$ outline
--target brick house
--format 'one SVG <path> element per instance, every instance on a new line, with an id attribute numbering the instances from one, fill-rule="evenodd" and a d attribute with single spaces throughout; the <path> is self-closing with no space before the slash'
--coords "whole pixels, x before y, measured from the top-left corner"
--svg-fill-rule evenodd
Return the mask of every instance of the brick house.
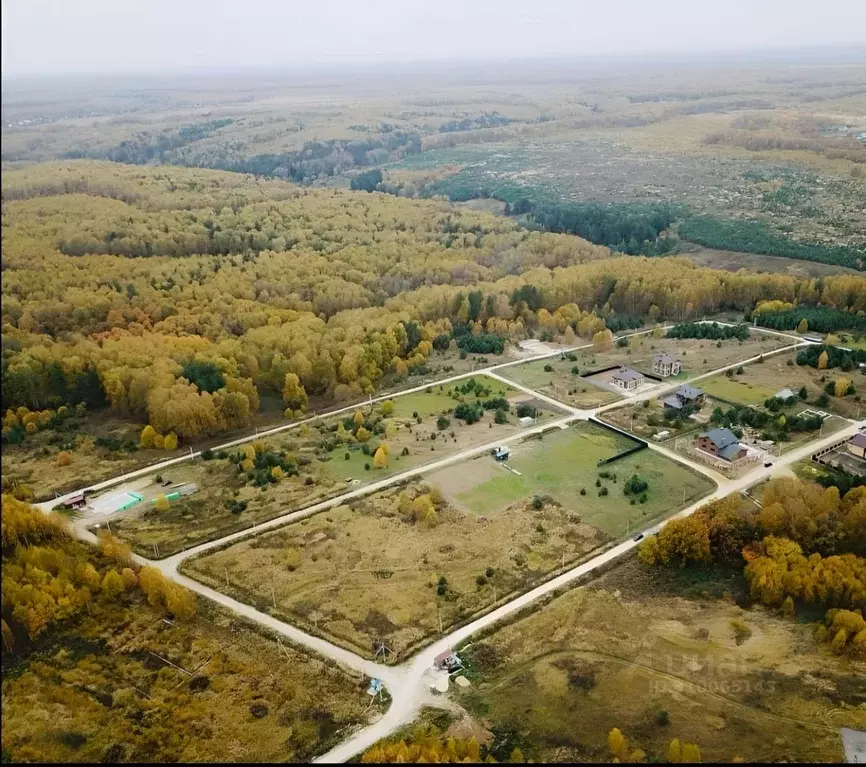
<path id="1" fill-rule="evenodd" d="M 748 454 L 748 450 L 740 444 L 739 439 L 727 428 L 717 428 L 699 435 L 694 444 L 697 449 L 726 461 L 731 462 L 744 458 Z"/>

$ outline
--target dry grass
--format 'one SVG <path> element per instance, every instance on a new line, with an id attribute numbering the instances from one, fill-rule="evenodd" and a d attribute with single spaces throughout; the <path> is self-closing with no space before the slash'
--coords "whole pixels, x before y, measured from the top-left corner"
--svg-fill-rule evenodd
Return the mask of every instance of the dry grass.
<path id="1" fill-rule="evenodd" d="M 395 398 L 393 415 L 382 420 L 386 433 L 369 441 L 374 447 L 382 439 L 389 447 L 388 466 L 376 469 L 372 453 L 364 454 L 360 445 L 339 445 L 329 452 L 322 447 L 323 438 L 334 436 L 331 431 L 344 416 L 327 419 L 260 441 L 265 448 L 296 455 L 299 465 L 299 475 L 285 477 L 262 488 L 254 487 L 227 457 L 198 462 L 177 471 L 167 470 L 164 477 L 197 483 L 201 489 L 198 493 L 173 503 L 169 510 L 160 512 L 145 502 L 111 520 L 112 530 L 132 544 L 135 550 L 149 556 L 156 556 L 155 543 L 162 558 L 198 543 L 225 535 L 338 495 L 350 488 L 375 481 L 451 455 L 467 448 L 519 432 L 513 409 L 506 424 L 496 424 L 489 410 L 478 423 L 469 426 L 452 417 L 446 430 L 439 430 L 436 422 L 439 415 L 452 410 L 457 401 L 448 395 L 449 385 L 433 385 L 429 390 Z M 526 399 L 525 395 L 494 379 L 476 375 L 476 380 L 491 388 L 488 397 L 504 397 L 514 402 Z M 228 505 L 231 501 L 247 503 L 246 510 L 233 514 Z M 554 416 L 548 409 L 539 416 L 539 423 Z M 141 489 L 148 496 L 152 485 Z M 358 408 L 368 414 L 369 405 Z"/>
<path id="2" fill-rule="evenodd" d="M 193 560 L 185 569 L 196 578 L 259 608 L 371 657 L 375 641 L 386 638 L 397 659 L 439 635 L 443 630 L 493 606 L 494 602 L 527 588 L 545 575 L 600 545 L 606 538 L 555 503 L 536 511 L 523 501 L 485 520 L 438 503 L 438 523 L 433 528 L 406 520 L 397 507 L 401 490 L 393 490 L 338 508 Z M 437 595 L 437 584 L 444 575 L 448 585 L 443 595 Z M 415 496 L 422 488 L 414 484 L 403 491 Z"/>
<path id="3" fill-rule="evenodd" d="M 619 566 L 592 588 L 577 588 L 526 617 L 481 640 L 467 654 L 476 659 L 477 685 L 462 695 L 462 702 L 489 724 L 515 723 L 525 734 L 524 755 L 535 761 L 592 761 L 609 758 L 605 735 L 616 726 L 653 758 L 664 758 L 668 742 L 674 737 L 699 744 L 704 761 L 730 761 L 737 755 L 748 761 L 841 761 L 839 726 L 866 727 L 861 680 L 866 666 L 829 656 L 813 640 L 809 628 L 756 607 L 745 612 L 728 600 L 691 600 L 646 589 L 642 567 L 633 560 Z"/>
<path id="4" fill-rule="evenodd" d="M 136 603 L 100 625 L 86 619 L 79 628 L 56 635 L 39 653 L 15 666 L 4 659 L 2 742 L 5 760 L 31 762 L 123 762 L 306 761 L 343 738 L 348 727 L 364 721 L 369 698 L 364 694 L 364 681 L 284 644 L 280 646 L 212 606 L 190 624 L 167 625 L 146 605 Z M 164 659 L 195 674 L 188 676 L 159 658 Z"/>

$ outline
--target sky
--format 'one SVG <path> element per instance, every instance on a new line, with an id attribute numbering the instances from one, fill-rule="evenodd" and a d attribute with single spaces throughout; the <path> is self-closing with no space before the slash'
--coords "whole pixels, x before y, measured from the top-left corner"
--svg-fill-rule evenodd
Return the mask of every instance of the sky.
<path id="1" fill-rule="evenodd" d="M 97 74 L 294 66 L 305 63 L 367 59 L 513 58 L 614 53 L 654 53 L 762 50 L 807 46 L 866 44 L 866 0 L 592 0 L 270 0 L 2 0 L 2 69 L 4 77 L 40 74 Z"/>

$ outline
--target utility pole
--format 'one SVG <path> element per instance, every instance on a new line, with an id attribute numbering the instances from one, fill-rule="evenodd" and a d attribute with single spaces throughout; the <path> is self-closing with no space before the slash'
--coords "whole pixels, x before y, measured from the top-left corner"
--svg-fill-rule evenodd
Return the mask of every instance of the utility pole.
<path id="1" fill-rule="evenodd" d="M 229 576 L 227 567 L 226 565 L 224 569 L 225 573 L 226 581 L 226 585 L 227 589 L 230 587 Z"/>
<path id="2" fill-rule="evenodd" d="M 276 610 L 275 590 L 273 580 L 272 581 L 271 586 L 272 598 L 272 602 L 274 610 Z"/>

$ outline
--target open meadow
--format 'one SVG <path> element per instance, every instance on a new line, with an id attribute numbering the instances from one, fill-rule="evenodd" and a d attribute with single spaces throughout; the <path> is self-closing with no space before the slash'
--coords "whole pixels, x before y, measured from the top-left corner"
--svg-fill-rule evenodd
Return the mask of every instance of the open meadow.
<path id="1" fill-rule="evenodd" d="M 619 728 L 634 748 L 644 749 L 650 761 L 664 761 L 671 739 L 699 745 L 702 761 L 839 761 L 843 760 L 839 727 L 866 728 L 862 680 L 864 664 L 835 657 L 815 641 L 810 627 L 757 606 L 743 610 L 721 591 L 738 591 L 739 583 L 700 581 L 691 569 L 654 576 L 632 556 L 585 587 L 573 589 L 506 626 L 474 639 L 462 654 L 470 663 L 471 688 L 457 693 L 459 701 L 488 732 L 513 732 L 514 743 L 530 761 L 605 761 L 611 758 L 606 737 L 613 727 Z"/>
<path id="2" fill-rule="evenodd" d="M 622 398 L 619 393 L 594 383 L 594 377 L 583 378 L 588 373 L 618 365 L 631 367 L 643 373 L 653 373 L 653 357 L 667 352 L 679 358 L 684 368 L 680 374 L 663 379 L 663 384 L 671 384 L 786 346 L 793 342 L 779 336 L 753 331 L 746 341 L 731 339 L 718 342 L 707 339 L 680 339 L 661 337 L 654 333 L 635 335 L 623 340 L 627 345 L 604 350 L 596 346 L 568 353 L 564 356 L 510 366 L 500 371 L 502 376 L 577 408 L 594 408 L 613 403 Z M 649 385 L 657 384 L 652 379 L 646 379 Z"/>
<path id="3" fill-rule="evenodd" d="M 518 432 L 516 412 L 532 398 L 494 379 L 478 375 L 378 404 L 371 408 L 362 404 L 355 412 L 311 422 L 288 432 L 225 451 L 210 453 L 195 462 L 164 473 L 173 482 L 196 483 L 198 492 L 175 501 L 161 509 L 146 501 L 110 520 L 112 530 L 144 554 L 164 557 L 195 544 L 236 531 L 332 497 L 350 489 Z M 156 476 L 135 483 L 139 492 L 152 493 Z M 549 406 L 538 411 L 538 423 L 553 417 Z"/>
<path id="4" fill-rule="evenodd" d="M 260 609 L 325 637 L 367 657 L 373 657 L 381 641 L 389 646 L 388 662 L 399 661 L 450 628 L 525 590 L 557 569 L 568 566 L 609 540 L 605 534 L 588 524 L 567 507 L 546 499 L 537 509 L 527 499 L 485 519 L 452 506 L 432 485 L 414 483 L 336 508 L 193 559 L 183 567 L 189 575 Z"/>
<path id="5" fill-rule="evenodd" d="M 705 379 L 698 384 L 706 393 L 722 400 L 749 406 L 758 406 L 783 388 L 797 393 L 805 386 L 807 398 L 793 407 L 796 412 L 808 407 L 849 418 L 857 418 L 862 405 L 857 394 L 839 397 L 831 394 L 823 405 L 816 404 L 828 383 L 842 377 L 849 379 L 856 388 L 862 388 L 866 383 L 866 378 L 862 371 L 843 371 L 838 368 L 821 370 L 805 365 L 796 364 L 797 351 L 767 358 L 763 362 L 745 365 L 742 372 L 736 372 L 730 377 L 722 375 Z"/>
<path id="6" fill-rule="evenodd" d="M 3 669 L 3 752 L 14 762 L 122 762 L 307 761 L 339 741 L 350 728 L 365 721 L 369 697 L 364 693 L 365 681 L 284 643 L 282 647 L 230 615 L 211 608 L 192 624 L 168 625 L 144 604 L 117 622 L 99 627 L 86 621 L 80 633 L 59 633 L 32 658 Z"/>
<path id="7" fill-rule="evenodd" d="M 712 490 L 712 483 L 703 476 L 647 448 L 602 466 L 597 463 L 634 447 L 635 443 L 609 430 L 588 422 L 580 422 L 570 427 L 545 433 L 542 439 L 529 439 L 513 447 L 506 467 L 492 461 L 479 458 L 463 471 L 445 469 L 430 475 L 427 481 L 438 486 L 452 502 L 474 514 L 493 518 L 514 503 L 530 500 L 535 495 L 548 495 L 584 522 L 597 528 L 607 537 L 617 539 L 697 500 Z M 647 485 L 635 493 L 626 489 L 628 480 L 635 475 Z"/>

